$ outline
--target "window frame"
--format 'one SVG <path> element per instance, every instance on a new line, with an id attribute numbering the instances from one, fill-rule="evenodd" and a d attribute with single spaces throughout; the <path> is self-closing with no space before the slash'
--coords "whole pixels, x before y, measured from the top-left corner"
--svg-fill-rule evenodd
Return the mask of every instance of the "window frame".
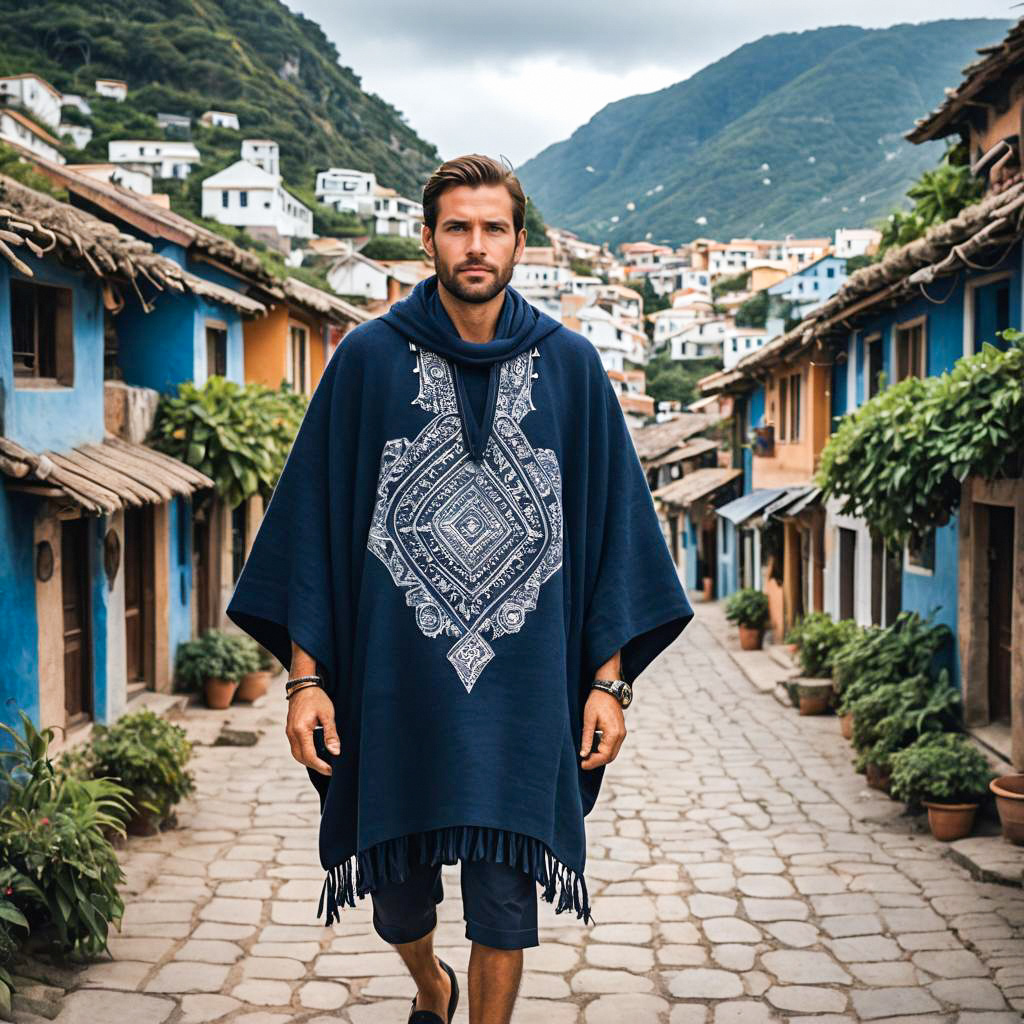
<path id="1" fill-rule="evenodd" d="M 310 394 L 311 372 L 311 334 L 310 329 L 307 325 L 297 321 L 288 320 L 288 329 L 287 379 L 292 388 L 300 394 Z M 295 366 L 296 340 L 300 332 L 302 336 L 301 350 L 302 378 L 300 383 L 296 385 L 296 370 Z"/>
<path id="2" fill-rule="evenodd" d="M 13 384 L 15 388 L 26 388 L 43 386 L 73 388 L 75 377 L 74 352 L 74 304 L 73 289 L 67 286 L 26 279 L 12 275 L 8 292 Z M 32 293 L 32 332 L 34 372 L 19 371 L 15 354 L 15 293 L 18 289 Z M 53 309 L 52 337 L 47 340 L 47 356 L 45 369 L 53 372 L 39 373 L 43 361 L 40 357 L 39 319 L 38 312 L 43 289 L 52 293 L 47 299 L 47 306 Z"/>
<path id="3" fill-rule="evenodd" d="M 910 377 L 915 376 L 922 379 L 927 377 L 928 359 L 928 315 L 923 315 L 895 324 L 893 328 L 892 348 L 893 352 L 893 383 L 898 383 Z M 918 354 L 916 372 L 904 372 L 904 354 L 901 347 L 901 342 L 905 336 L 918 329 L 920 330 L 920 349 Z"/>
<path id="4" fill-rule="evenodd" d="M 204 324 L 204 329 L 206 361 L 206 378 L 217 376 L 227 377 L 228 371 L 229 325 L 224 321 L 213 319 L 205 319 Z M 211 367 L 210 352 L 210 331 L 216 331 L 223 334 L 224 349 L 223 356 L 223 373 L 217 373 L 215 367 Z"/>

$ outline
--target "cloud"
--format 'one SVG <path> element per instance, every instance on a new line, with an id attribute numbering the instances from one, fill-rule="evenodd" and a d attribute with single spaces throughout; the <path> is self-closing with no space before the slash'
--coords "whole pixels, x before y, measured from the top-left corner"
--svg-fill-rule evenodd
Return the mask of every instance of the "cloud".
<path id="1" fill-rule="evenodd" d="M 289 0 L 289 5 L 320 24 L 338 48 L 342 62 L 362 77 L 363 85 L 406 113 L 410 124 L 446 157 L 472 150 L 505 154 L 517 164 L 569 134 L 610 101 L 640 92 L 653 91 L 684 79 L 735 49 L 766 34 L 848 23 L 872 27 L 950 17 L 1013 17 L 1009 0 L 974 0 L 968 13 L 962 0 L 865 0 L 818 5 L 802 0 L 732 0 L 685 2 L 678 0 L 591 0 L 586 4 L 539 0 L 520 0 L 507 4 L 453 2 L 427 5 L 420 0 L 390 0 L 385 5 L 369 0 Z"/>

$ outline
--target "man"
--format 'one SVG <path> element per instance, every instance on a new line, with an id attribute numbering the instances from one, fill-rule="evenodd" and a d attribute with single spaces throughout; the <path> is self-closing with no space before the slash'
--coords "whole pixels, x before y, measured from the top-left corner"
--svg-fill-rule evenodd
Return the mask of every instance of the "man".
<path id="1" fill-rule="evenodd" d="M 383 317 L 352 330 L 334 353 L 313 396 L 226 613 L 291 668 L 287 734 L 294 758 L 305 765 L 321 796 L 320 855 L 328 873 L 321 902 L 329 925 L 357 896 L 372 895 L 374 929 L 401 954 L 418 988 L 409 1019 L 414 1024 L 450 1022 L 459 996 L 455 973 L 432 952 L 442 863 L 460 863 L 467 938 L 473 942 L 468 973 L 471 1024 L 508 1024 L 519 987 L 524 948 L 538 945 L 536 894 L 590 923 L 583 819 L 596 802 L 604 767 L 616 757 L 626 734 L 623 711 L 637 675 L 678 636 L 693 614 L 664 541 L 647 483 L 613 387 L 593 345 L 528 304 L 508 283 L 525 245 L 525 196 L 512 171 L 485 156 L 471 155 L 443 163 L 424 186 L 422 243 L 437 271 Z M 314 750 L 314 727 L 323 726 L 327 750 Z"/>

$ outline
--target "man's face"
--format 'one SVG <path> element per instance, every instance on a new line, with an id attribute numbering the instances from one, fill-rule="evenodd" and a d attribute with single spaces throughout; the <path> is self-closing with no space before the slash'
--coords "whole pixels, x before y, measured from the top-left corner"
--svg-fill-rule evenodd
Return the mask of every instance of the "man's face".
<path id="1" fill-rule="evenodd" d="M 499 294 L 511 279 L 515 263 L 519 261 L 526 238 L 525 228 L 517 235 L 514 228 L 512 196 L 503 185 L 483 185 L 478 187 L 458 186 L 447 190 L 439 197 L 437 222 L 433 234 L 425 224 L 422 230 L 422 244 L 432 258 L 439 281 L 455 298 L 468 303 L 486 303 Z"/>

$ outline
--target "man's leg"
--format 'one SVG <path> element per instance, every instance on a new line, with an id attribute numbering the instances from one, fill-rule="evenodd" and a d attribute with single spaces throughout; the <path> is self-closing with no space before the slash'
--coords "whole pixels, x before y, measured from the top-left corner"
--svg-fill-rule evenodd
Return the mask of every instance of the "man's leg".
<path id="1" fill-rule="evenodd" d="M 472 942 L 468 976 L 470 1024 L 510 1024 L 523 970 L 523 948 L 538 946 L 536 882 L 528 873 L 507 864 L 473 860 L 462 862 L 461 880 L 467 936 Z"/>
<path id="2" fill-rule="evenodd" d="M 372 893 L 374 928 L 383 939 L 393 945 L 405 963 L 417 986 L 416 1009 L 434 1012 L 446 1023 L 452 981 L 439 963 L 433 949 L 433 933 L 437 925 L 436 906 L 442 899 L 441 865 L 415 865 L 411 867 L 408 877 L 401 883 L 381 886 Z"/>
<path id="3" fill-rule="evenodd" d="M 474 941 L 472 946 L 468 972 L 469 992 L 469 1024 L 509 1024 L 518 992 L 523 968 L 523 949 L 510 950 L 496 949 Z"/>

